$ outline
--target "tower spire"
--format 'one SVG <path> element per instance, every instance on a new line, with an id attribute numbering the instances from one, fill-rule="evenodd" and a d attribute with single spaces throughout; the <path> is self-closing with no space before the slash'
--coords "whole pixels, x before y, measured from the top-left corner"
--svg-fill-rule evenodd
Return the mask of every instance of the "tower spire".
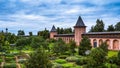
<path id="1" fill-rule="evenodd" d="M 57 31 L 54 25 L 53 24 L 51 31 L 52 32 L 56 32 Z"/>
<path id="2" fill-rule="evenodd" d="M 81 17 L 80 15 L 75 26 L 73 27 L 86 27 Z"/>

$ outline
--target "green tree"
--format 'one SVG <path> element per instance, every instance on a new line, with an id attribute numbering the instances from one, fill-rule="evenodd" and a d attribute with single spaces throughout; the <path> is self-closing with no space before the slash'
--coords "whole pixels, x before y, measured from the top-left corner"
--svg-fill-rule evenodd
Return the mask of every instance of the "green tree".
<path id="1" fill-rule="evenodd" d="M 115 29 L 113 25 L 109 25 L 107 29 L 107 31 L 115 31 Z"/>
<path id="2" fill-rule="evenodd" d="M 79 51 L 79 55 L 85 55 L 85 51 L 90 50 L 91 50 L 92 46 L 91 47 L 90 39 L 87 37 L 83 37 L 83 38 L 80 43 L 79 47 L 78 51 L 79 49 L 78 53 Z"/>
<path id="3" fill-rule="evenodd" d="M 20 49 L 20 53 L 21 51 L 25 46 L 30 45 L 31 41 L 31 38 L 21 38 L 16 41 L 16 46 L 19 51 Z"/>
<path id="4" fill-rule="evenodd" d="M 46 42 L 44 38 L 40 37 L 34 37 L 32 40 L 31 44 L 30 44 L 33 49 L 36 49 L 40 47 L 41 46 L 47 49 L 48 48 L 48 44 L 47 40 Z"/>
<path id="5" fill-rule="evenodd" d="M 118 31 L 120 31 L 120 22 L 118 22 L 115 26 L 115 30 Z"/>
<path id="6" fill-rule="evenodd" d="M 3 50 L 3 46 L 5 41 L 4 42 L 5 37 L 3 33 L 0 32 L 0 49 L 1 53 Z"/>
<path id="7" fill-rule="evenodd" d="M 25 34 L 24 30 L 18 30 L 18 35 L 17 33 L 18 37 L 20 35 L 25 35 Z"/>
<path id="8" fill-rule="evenodd" d="M 29 36 L 33 36 L 33 33 L 31 32 L 29 32 Z"/>
<path id="9" fill-rule="evenodd" d="M 99 48 L 103 49 L 104 53 L 105 51 L 107 56 L 108 51 L 108 46 L 106 42 L 103 42 L 103 44 L 102 42 L 100 46 L 99 44 Z"/>
<path id="10" fill-rule="evenodd" d="M 76 44 L 74 40 L 73 42 L 72 39 L 69 44 L 70 46 L 70 51 L 73 56 L 74 54 L 75 52 L 76 54 L 75 47 L 76 49 Z"/>
<path id="11" fill-rule="evenodd" d="M 90 32 L 103 32 L 104 30 L 104 26 L 105 26 L 103 21 L 98 19 L 97 18 L 96 25 L 91 27 Z"/>
<path id="12" fill-rule="evenodd" d="M 52 68 L 52 66 L 47 53 L 45 52 L 44 48 L 40 47 L 40 48 L 36 50 L 38 51 L 36 51 L 30 55 L 30 57 L 25 64 L 26 68 Z"/>
<path id="13" fill-rule="evenodd" d="M 8 41 L 10 44 L 14 44 L 16 42 L 17 38 L 15 35 L 15 34 L 10 33 L 6 33 L 5 36 L 5 41 Z"/>
<path id="14" fill-rule="evenodd" d="M 57 54 L 57 55 L 62 54 L 64 54 L 67 50 L 68 52 L 68 47 L 63 40 L 59 38 L 55 44 L 54 42 L 53 51 L 53 52 Z"/>
<path id="15" fill-rule="evenodd" d="M 99 68 L 99 66 L 102 66 L 106 60 L 106 52 L 102 51 L 104 50 L 100 48 L 96 48 L 92 50 L 90 54 L 90 57 L 88 58 L 90 58 L 88 62 L 88 68 L 91 68 L 89 67 L 94 68 Z M 92 62 L 91 63 L 91 61 L 92 61 Z"/>
<path id="16" fill-rule="evenodd" d="M 60 29 L 61 28 L 57 27 L 57 33 L 60 34 Z"/>
<path id="17" fill-rule="evenodd" d="M 49 35 L 49 30 L 45 29 L 46 30 L 40 31 L 38 32 L 38 36 L 42 36 L 44 39 L 48 39 L 50 34 Z"/>
<path id="18" fill-rule="evenodd" d="M 3 46 L 3 48 L 4 52 L 9 53 L 10 53 L 10 43 L 7 41 L 6 40 Z"/>

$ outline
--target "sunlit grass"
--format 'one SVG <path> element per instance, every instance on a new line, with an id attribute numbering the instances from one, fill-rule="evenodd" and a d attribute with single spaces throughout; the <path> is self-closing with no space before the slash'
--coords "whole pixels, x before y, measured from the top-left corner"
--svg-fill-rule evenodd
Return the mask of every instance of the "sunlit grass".
<path id="1" fill-rule="evenodd" d="M 108 51 L 108 57 L 117 56 L 118 52 L 119 51 Z"/>

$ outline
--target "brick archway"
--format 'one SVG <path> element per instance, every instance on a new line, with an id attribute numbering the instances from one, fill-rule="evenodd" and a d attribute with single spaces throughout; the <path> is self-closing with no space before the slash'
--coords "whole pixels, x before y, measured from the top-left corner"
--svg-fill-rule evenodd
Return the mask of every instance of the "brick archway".
<path id="1" fill-rule="evenodd" d="M 107 38 L 106 42 L 108 46 L 108 50 L 109 49 L 111 48 L 110 44 L 110 40 L 108 39 Z"/>
<path id="2" fill-rule="evenodd" d="M 97 47 L 97 40 L 95 38 L 93 41 L 93 46 L 94 48 Z"/>
<path id="3" fill-rule="evenodd" d="M 99 45 L 100 45 L 104 42 L 103 41 L 101 38 L 99 41 Z"/>
<path id="4" fill-rule="evenodd" d="M 119 48 L 119 41 L 118 40 L 114 40 L 113 43 L 113 50 L 118 50 Z"/>

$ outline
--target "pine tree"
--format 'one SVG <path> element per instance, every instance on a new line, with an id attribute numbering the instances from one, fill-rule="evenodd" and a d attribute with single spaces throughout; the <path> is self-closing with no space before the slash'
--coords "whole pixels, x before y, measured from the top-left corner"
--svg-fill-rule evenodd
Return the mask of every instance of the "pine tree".
<path id="1" fill-rule="evenodd" d="M 109 25 L 107 29 L 107 31 L 115 31 L 115 29 L 113 25 Z"/>
<path id="2" fill-rule="evenodd" d="M 53 68 L 50 66 L 52 66 L 50 61 L 48 57 L 48 55 L 42 47 L 40 48 L 35 52 L 30 55 L 30 57 L 25 64 L 26 68 Z"/>
<path id="3" fill-rule="evenodd" d="M 87 37 L 83 37 L 83 38 L 80 43 L 79 48 L 79 52 L 78 50 L 79 54 L 80 55 L 85 55 L 85 51 L 90 50 L 92 47 L 90 41 L 91 40 Z"/>

